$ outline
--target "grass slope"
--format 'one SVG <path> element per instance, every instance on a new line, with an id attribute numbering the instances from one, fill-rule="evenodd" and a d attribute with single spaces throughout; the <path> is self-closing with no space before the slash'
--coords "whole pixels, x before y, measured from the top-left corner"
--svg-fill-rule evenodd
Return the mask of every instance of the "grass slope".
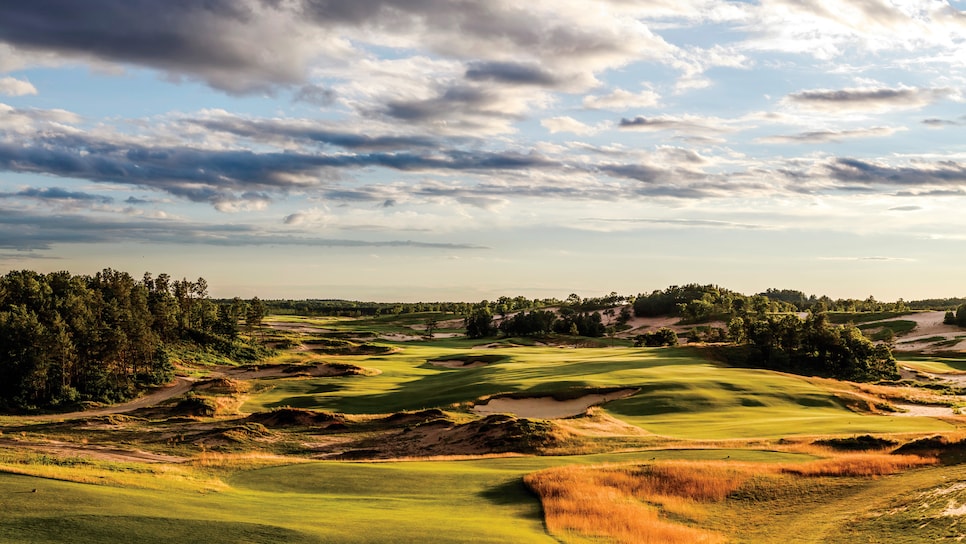
<path id="1" fill-rule="evenodd" d="M 375 463 L 312 462 L 237 471 L 225 477 L 225 485 L 213 486 L 209 477 L 186 482 L 182 474 L 148 472 L 127 474 L 126 487 L 87 484 L 0 473 L 0 542 L 35 543 L 58 542 L 98 543 L 173 542 L 237 543 L 242 542 L 335 542 L 358 543 L 410 542 L 554 542 L 545 534 L 539 502 L 521 483 L 525 473 L 561 465 L 640 462 L 646 459 L 720 459 L 724 456 L 755 462 L 792 462 L 811 459 L 808 455 L 748 450 L 670 450 L 569 457 L 529 457 L 452 461 Z"/>
<path id="2" fill-rule="evenodd" d="M 458 357 L 472 350 L 464 339 L 455 350 L 454 342 L 406 345 L 395 355 L 355 360 L 359 364 L 383 371 L 377 376 L 264 382 L 271 387 L 253 396 L 241 409 L 248 411 L 262 411 L 285 405 L 349 413 L 382 413 L 448 406 L 472 401 L 486 395 L 511 392 L 550 393 L 585 387 L 640 387 L 641 392 L 630 398 L 609 403 L 606 408 L 614 416 L 652 432 L 673 437 L 699 439 L 778 437 L 808 434 L 873 433 L 950 430 L 951 425 L 929 418 L 862 415 L 847 410 L 833 393 L 801 377 L 760 370 L 721 367 L 707 360 L 703 354 L 690 348 L 667 349 L 637 348 L 562 349 L 555 347 L 519 347 L 494 350 L 507 359 L 480 368 L 450 369 L 434 366 L 427 361 Z"/>

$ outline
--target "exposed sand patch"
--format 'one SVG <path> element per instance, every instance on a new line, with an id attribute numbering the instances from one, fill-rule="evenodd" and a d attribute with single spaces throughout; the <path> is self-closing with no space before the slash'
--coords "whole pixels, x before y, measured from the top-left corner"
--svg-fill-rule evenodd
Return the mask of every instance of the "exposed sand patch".
<path id="1" fill-rule="evenodd" d="M 557 400 L 549 396 L 543 397 L 521 398 L 499 397 L 490 399 L 485 403 L 474 406 L 473 411 L 482 415 L 486 415 L 506 413 L 513 414 L 519 417 L 538 419 L 558 419 L 576 416 L 585 412 L 590 408 L 610 401 L 628 397 L 636 393 L 639 389 L 623 389 L 607 393 L 593 393 L 573 399 L 563 400 Z"/>
<path id="2" fill-rule="evenodd" d="M 954 500 L 950 500 L 947 507 L 947 508 L 940 514 L 944 516 L 957 517 L 966 515 L 966 505 L 958 505 Z"/>
<path id="3" fill-rule="evenodd" d="M 648 431 L 618 419 L 608 414 L 598 407 L 591 407 L 585 417 L 569 419 L 563 419 L 557 423 L 561 428 L 577 436 L 595 437 L 628 436 L 643 436 L 652 435 Z"/>
<path id="4" fill-rule="evenodd" d="M 958 416 L 951 407 L 947 406 L 894 403 L 893 405 L 898 408 L 906 411 L 886 414 L 889 415 L 911 417 L 945 417 Z"/>
<path id="5" fill-rule="evenodd" d="M 902 336 L 895 346 L 895 351 L 932 351 L 941 350 L 945 351 L 962 350 L 966 346 L 966 342 L 960 342 L 953 346 L 934 346 L 939 339 L 952 340 L 956 337 L 966 335 L 966 331 L 956 326 L 943 324 L 945 311 L 930 311 L 909 314 L 874 322 L 878 323 L 884 321 L 907 320 L 916 322 L 916 328 L 908 334 Z"/>

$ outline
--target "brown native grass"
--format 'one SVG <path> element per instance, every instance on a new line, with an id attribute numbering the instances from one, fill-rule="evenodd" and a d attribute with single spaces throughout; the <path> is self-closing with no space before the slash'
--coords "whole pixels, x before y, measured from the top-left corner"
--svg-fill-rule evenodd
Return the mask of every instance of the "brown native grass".
<path id="1" fill-rule="evenodd" d="M 605 537 L 620 543 L 717 543 L 726 541 L 724 535 L 694 526 L 708 516 L 703 504 L 723 501 L 755 476 L 787 474 L 799 477 L 872 477 L 896 473 L 902 470 L 937 463 L 935 459 L 909 455 L 891 455 L 883 453 L 859 453 L 802 463 L 774 463 L 670 461 L 644 465 L 618 466 L 571 466 L 548 469 L 528 475 L 524 482 L 541 497 L 548 531 L 555 536 L 580 535 L 586 537 Z"/>

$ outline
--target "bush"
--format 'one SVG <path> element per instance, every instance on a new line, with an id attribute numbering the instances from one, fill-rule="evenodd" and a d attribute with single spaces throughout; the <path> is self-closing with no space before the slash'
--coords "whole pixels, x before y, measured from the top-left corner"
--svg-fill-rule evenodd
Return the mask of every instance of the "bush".
<path id="1" fill-rule="evenodd" d="M 634 338 L 634 343 L 635 347 L 639 347 L 644 346 L 649 347 L 672 346 L 678 345 L 678 336 L 671 328 L 663 327 L 657 331 L 645 333 L 638 335 Z"/>

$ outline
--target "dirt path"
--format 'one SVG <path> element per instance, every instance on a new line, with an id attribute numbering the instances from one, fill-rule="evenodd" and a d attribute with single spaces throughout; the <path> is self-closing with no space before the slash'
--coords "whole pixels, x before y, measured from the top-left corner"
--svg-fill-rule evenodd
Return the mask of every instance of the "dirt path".
<path id="1" fill-rule="evenodd" d="M 148 394 L 129 402 L 91 410 L 40 416 L 28 416 L 29 419 L 49 421 L 77 419 L 130 412 L 138 409 L 150 407 L 177 396 L 187 393 L 194 383 L 193 379 L 178 376 L 172 383 L 157 389 Z"/>

